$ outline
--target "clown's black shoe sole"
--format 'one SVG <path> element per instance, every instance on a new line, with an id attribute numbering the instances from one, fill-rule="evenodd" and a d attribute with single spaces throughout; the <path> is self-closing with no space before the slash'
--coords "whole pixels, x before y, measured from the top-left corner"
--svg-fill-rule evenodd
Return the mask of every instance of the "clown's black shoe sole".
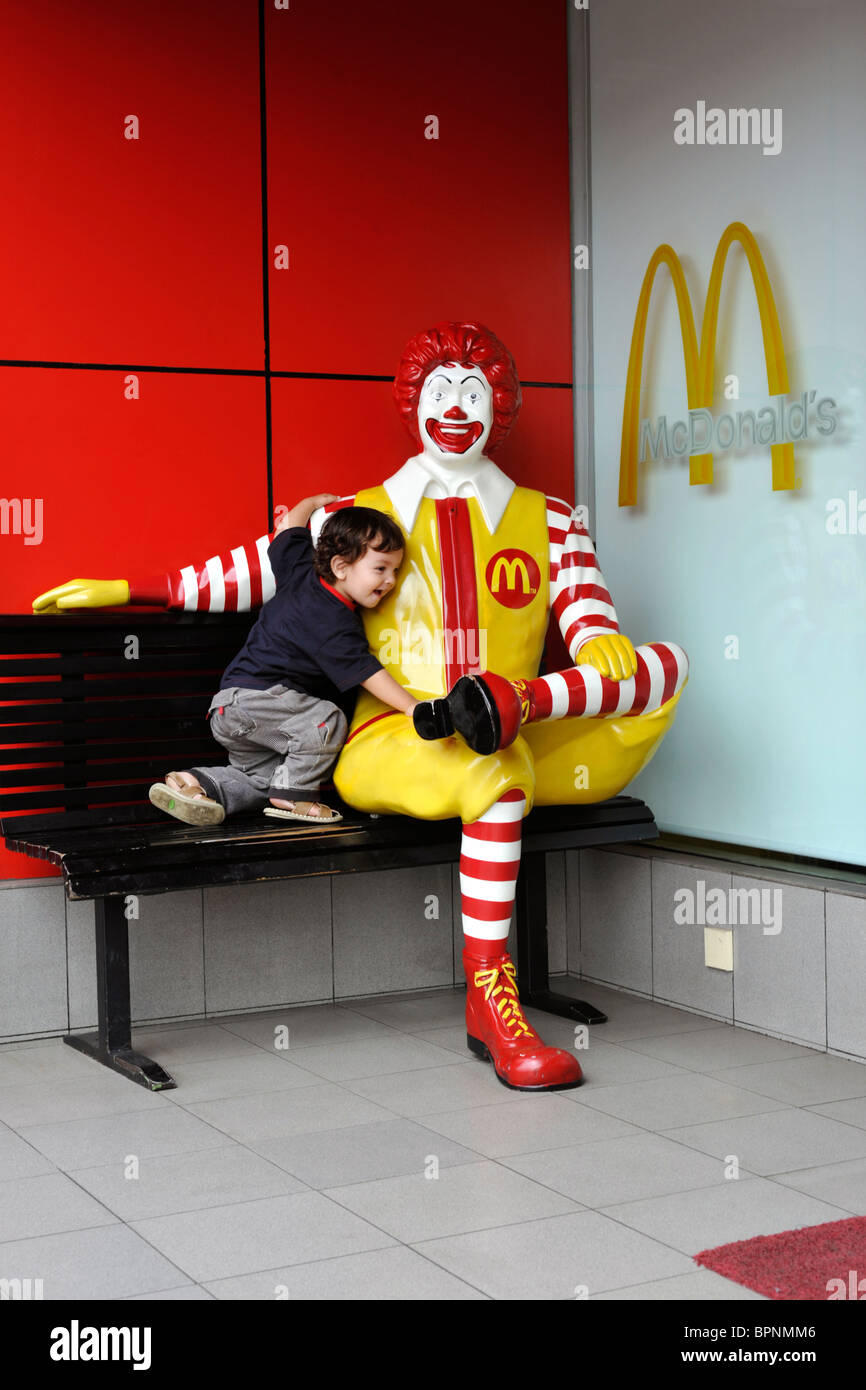
<path id="1" fill-rule="evenodd" d="M 454 727 L 473 750 L 483 755 L 488 755 L 499 749 L 501 738 L 501 723 L 499 713 L 492 695 L 484 681 L 479 677 L 464 676 L 458 681 L 447 698 Z"/>
<path id="2" fill-rule="evenodd" d="M 447 698 L 420 702 L 416 706 L 413 712 L 413 723 L 416 731 L 421 738 L 430 741 L 449 736 L 455 732 Z"/>
<path id="3" fill-rule="evenodd" d="M 447 697 L 419 703 L 413 712 L 414 727 L 421 738 L 431 741 L 458 732 L 473 750 L 486 756 L 500 747 L 501 723 L 495 701 L 483 680 L 478 677 L 464 676 L 459 679 Z"/>

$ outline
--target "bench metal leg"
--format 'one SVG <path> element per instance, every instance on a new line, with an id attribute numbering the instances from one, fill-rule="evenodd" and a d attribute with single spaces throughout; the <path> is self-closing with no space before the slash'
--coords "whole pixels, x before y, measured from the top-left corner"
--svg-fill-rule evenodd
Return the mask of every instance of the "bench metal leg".
<path id="1" fill-rule="evenodd" d="M 604 1023 L 608 1017 L 591 1004 L 551 990 L 549 986 L 549 964 L 547 922 L 547 892 L 545 852 L 539 851 L 523 855 L 518 879 L 516 900 L 517 970 L 518 989 L 522 1004 L 588 1024 Z"/>
<path id="2" fill-rule="evenodd" d="M 158 1063 L 133 1049 L 131 1039 L 128 930 L 123 897 L 95 898 L 98 1014 L 98 1032 L 64 1036 L 64 1042 L 150 1090 L 174 1089 L 177 1083 Z"/>

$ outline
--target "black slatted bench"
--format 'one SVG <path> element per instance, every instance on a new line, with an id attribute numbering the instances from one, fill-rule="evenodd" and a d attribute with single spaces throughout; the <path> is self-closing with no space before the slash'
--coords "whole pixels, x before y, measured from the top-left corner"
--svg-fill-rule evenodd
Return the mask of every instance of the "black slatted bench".
<path id="1" fill-rule="evenodd" d="M 339 803 L 345 819 L 331 826 L 277 821 L 261 815 L 234 817 L 217 827 L 192 827 L 165 817 L 146 799 L 149 786 L 170 770 L 225 762 L 223 751 L 212 738 L 205 716 L 223 670 L 243 644 L 255 614 L 150 613 L 125 611 L 0 616 L 0 829 L 8 848 L 59 866 L 68 898 L 95 901 L 98 1023 L 96 1033 L 65 1036 L 63 1041 L 154 1091 L 177 1084 L 159 1064 L 132 1048 L 126 897 L 208 885 L 237 884 L 459 862 L 461 828 L 459 820 L 423 821 L 401 816 L 372 817 Z M 591 1005 L 549 989 L 545 851 L 653 839 L 658 833 L 651 811 L 637 798 L 621 796 L 593 805 L 537 808 L 524 821 L 523 851 L 516 906 L 517 970 L 522 1003 L 588 1023 L 604 1022 L 606 1016 Z"/>

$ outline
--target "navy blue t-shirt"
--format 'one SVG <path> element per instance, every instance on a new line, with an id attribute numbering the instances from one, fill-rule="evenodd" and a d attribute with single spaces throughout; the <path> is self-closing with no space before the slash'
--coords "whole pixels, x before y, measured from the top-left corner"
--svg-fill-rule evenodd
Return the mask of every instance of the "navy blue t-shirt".
<path id="1" fill-rule="evenodd" d="M 276 583 L 276 593 L 264 606 L 241 651 L 224 671 L 220 688 L 238 687 L 264 689 L 279 684 L 337 704 L 350 717 L 355 700 L 355 688 L 383 667 L 370 651 L 358 607 L 325 586 L 313 569 L 313 544 L 307 527 L 290 527 L 279 533 L 269 545 L 268 555 Z"/>

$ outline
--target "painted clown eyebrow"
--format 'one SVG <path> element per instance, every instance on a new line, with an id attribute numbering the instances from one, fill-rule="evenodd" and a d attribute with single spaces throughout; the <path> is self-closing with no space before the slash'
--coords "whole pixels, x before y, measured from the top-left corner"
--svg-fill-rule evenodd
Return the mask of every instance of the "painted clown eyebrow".
<path id="1" fill-rule="evenodd" d="M 461 384 L 474 380 L 483 386 L 485 384 L 477 374 L 471 374 L 461 379 Z M 437 381 L 442 380 L 451 385 L 450 379 L 442 374 L 438 374 L 432 378 L 428 384 L 431 388 Z"/>

